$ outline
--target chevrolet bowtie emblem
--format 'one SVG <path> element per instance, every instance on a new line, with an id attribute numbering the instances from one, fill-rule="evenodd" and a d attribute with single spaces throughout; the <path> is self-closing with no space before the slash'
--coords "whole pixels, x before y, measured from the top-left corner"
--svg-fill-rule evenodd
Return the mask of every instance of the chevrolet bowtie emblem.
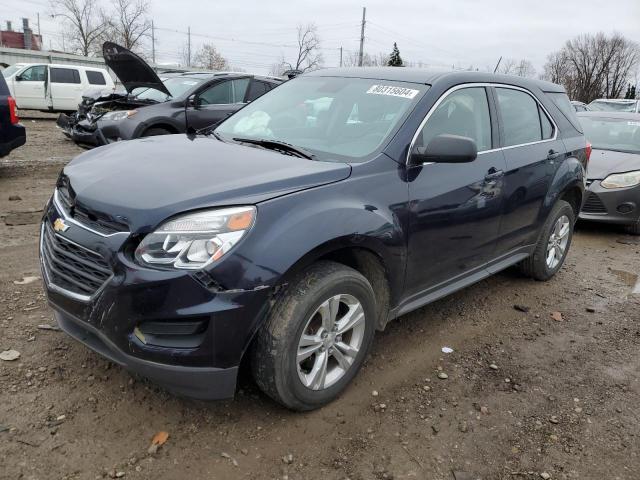
<path id="1" fill-rule="evenodd" d="M 63 232 L 67 231 L 70 227 L 69 226 L 65 224 L 64 220 L 62 218 L 58 218 L 53 222 L 53 227 L 56 232 Z"/>

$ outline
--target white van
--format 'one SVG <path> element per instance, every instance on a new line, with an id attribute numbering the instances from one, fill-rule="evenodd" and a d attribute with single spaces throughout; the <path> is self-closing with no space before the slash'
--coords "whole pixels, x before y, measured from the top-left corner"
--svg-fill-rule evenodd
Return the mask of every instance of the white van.
<path id="1" fill-rule="evenodd" d="M 7 67 L 2 73 L 6 80 L 11 94 L 16 101 L 18 108 L 25 109 L 56 111 L 75 111 L 82 99 L 82 93 L 89 89 L 100 89 L 113 91 L 115 87 L 113 80 L 106 69 L 72 65 L 42 64 L 32 64 L 20 63 Z"/>

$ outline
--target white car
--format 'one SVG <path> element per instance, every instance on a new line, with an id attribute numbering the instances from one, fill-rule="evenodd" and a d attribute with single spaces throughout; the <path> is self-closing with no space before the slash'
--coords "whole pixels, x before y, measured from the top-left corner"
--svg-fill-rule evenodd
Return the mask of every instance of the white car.
<path id="1" fill-rule="evenodd" d="M 9 66 L 2 73 L 6 80 L 11 94 L 16 101 L 18 108 L 24 109 L 44 110 L 58 112 L 63 111 L 75 111 L 82 98 L 82 93 L 91 88 L 96 88 L 113 91 L 115 87 L 113 80 L 106 69 L 74 65 L 40 64 L 31 64 L 22 63 Z"/>
<path id="2" fill-rule="evenodd" d="M 594 111 L 622 112 L 635 113 L 640 113 L 640 100 L 636 99 L 595 99 L 588 106 L 589 110 Z"/>

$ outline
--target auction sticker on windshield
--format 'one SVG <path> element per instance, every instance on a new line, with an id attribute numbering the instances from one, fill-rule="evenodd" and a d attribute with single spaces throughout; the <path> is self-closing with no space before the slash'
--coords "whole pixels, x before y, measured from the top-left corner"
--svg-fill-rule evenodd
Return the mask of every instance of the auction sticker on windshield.
<path id="1" fill-rule="evenodd" d="M 365 93 L 370 94 L 385 95 L 405 98 L 412 99 L 419 93 L 419 90 L 412 89 L 394 86 L 378 85 L 374 85 Z"/>

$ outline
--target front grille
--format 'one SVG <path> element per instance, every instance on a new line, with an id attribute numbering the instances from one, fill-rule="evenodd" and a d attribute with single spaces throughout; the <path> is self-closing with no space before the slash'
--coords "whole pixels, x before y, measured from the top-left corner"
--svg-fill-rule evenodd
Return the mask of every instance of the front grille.
<path id="1" fill-rule="evenodd" d="M 41 255 L 47 281 L 53 286 L 83 297 L 90 297 L 112 276 L 112 271 L 108 264 L 102 256 L 67 240 L 54 232 L 48 221 L 45 221 L 42 230 Z"/>
<path id="2" fill-rule="evenodd" d="M 597 214 L 602 213 L 607 213 L 607 209 L 600 199 L 597 194 L 591 192 L 588 197 L 582 209 L 583 213 L 593 213 Z"/>
<path id="3" fill-rule="evenodd" d="M 105 235 L 128 231 L 128 226 L 124 223 L 113 219 L 110 216 L 98 213 L 90 212 L 82 206 L 74 203 L 71 190 L 67 185 L 62 184 L 57 187 L 57 195 L 58 205 L 64 212 L 65 216 L 71 218 L 90 229 Z"/>

